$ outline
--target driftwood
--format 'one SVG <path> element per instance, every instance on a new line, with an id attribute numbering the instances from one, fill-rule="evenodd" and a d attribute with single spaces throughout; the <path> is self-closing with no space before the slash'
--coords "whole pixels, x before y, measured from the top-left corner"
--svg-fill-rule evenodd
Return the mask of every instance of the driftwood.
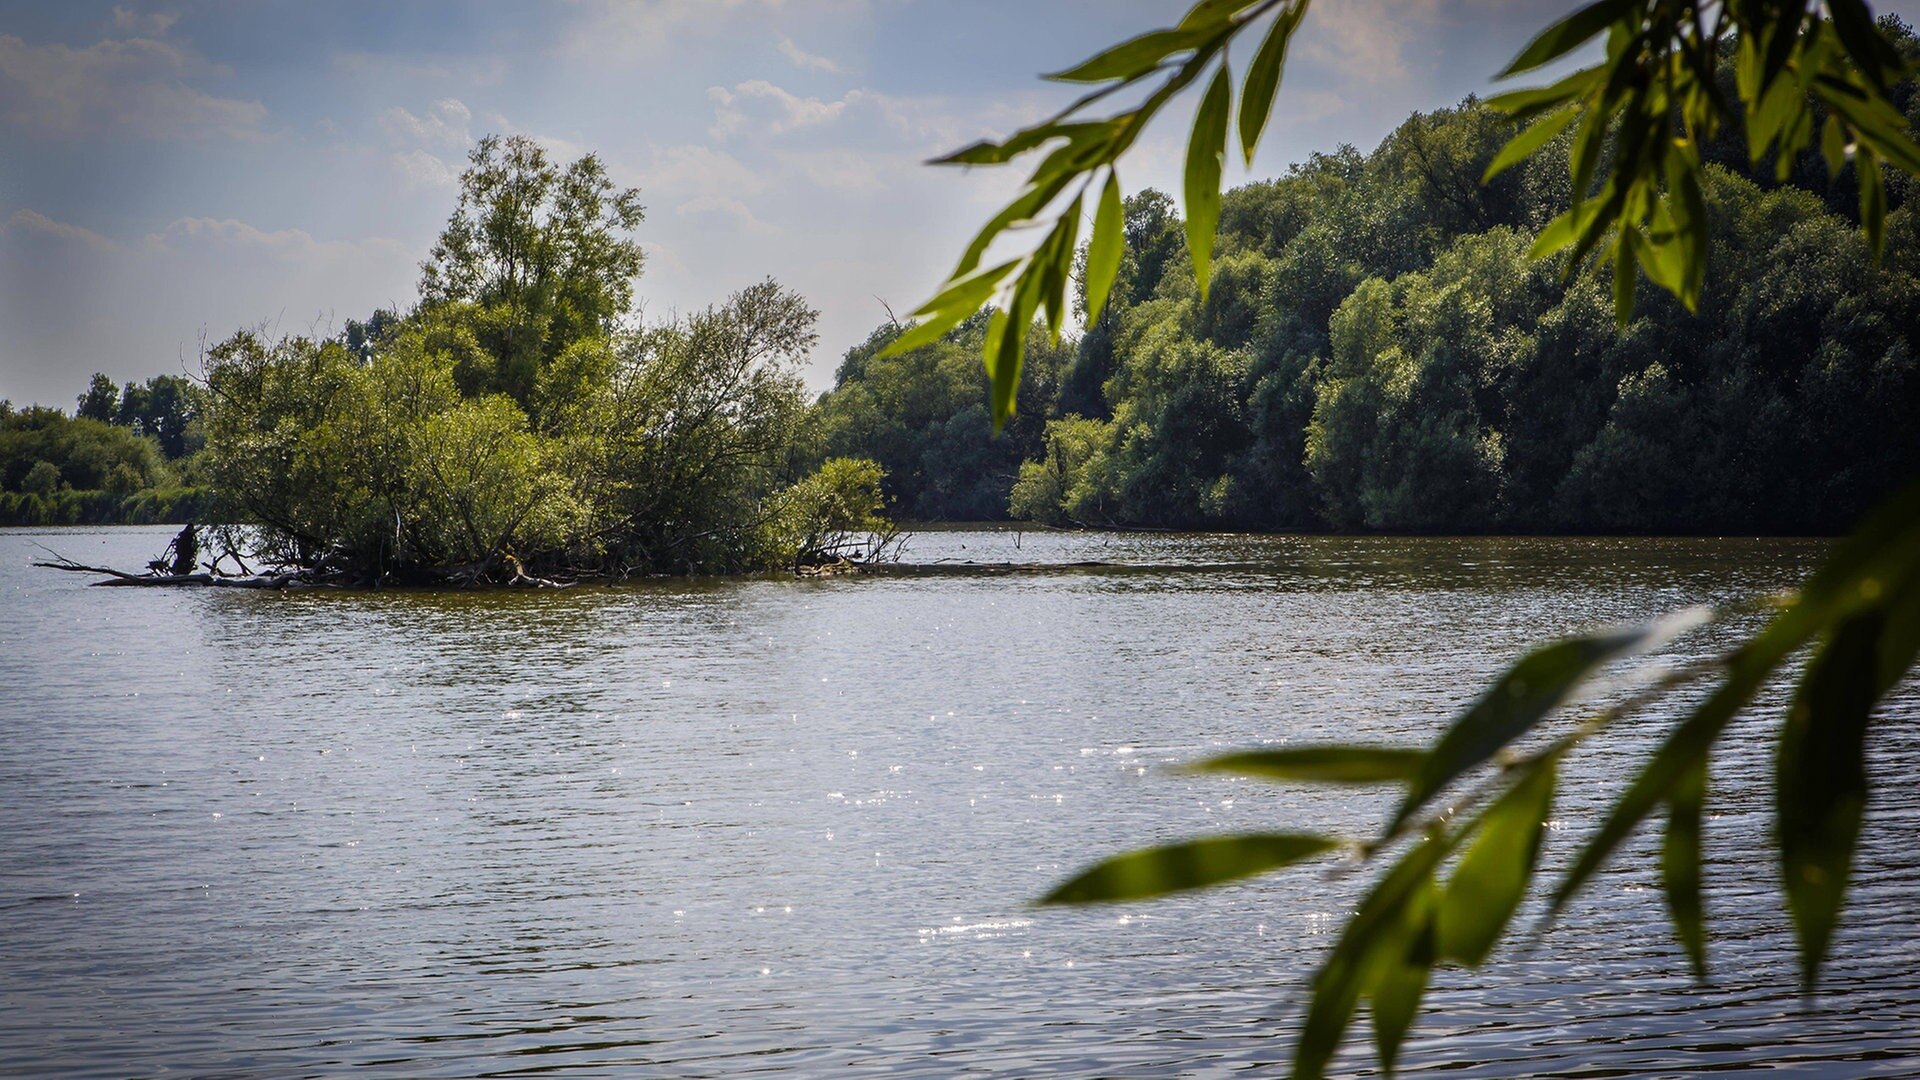
<path id="1" fill-rule="evenodd" d="M 97 586 L 146 586 L 163 587 L 202 586 L 265 589 L 280 589 L 332 583 L 310 579 L 305 571 L 295 571 L 239 576 L 202 572 L 184 573 L 151 572 L 144 574 L 134 574 L 108 567 L 83 564 L 58 556 L 57 561 L 32 563 L 36 567 L 100 575 L 103 579 L 90 584 Z"/>
<path id="2" fill-rule="evenodd" d="M 70 572 L 94 574 L 101 578 L 90 585 L 104 587 L 216 587 L 277 590 L 324 587 L 345 588 L 373 586 L 375 581 L 341 571 L 309 568 L 236 575 L 212 572 L 173 573 L 155 569 L 140 575 L 109 567 L 84 564 L 50 552 L 53 561 L 34 562 L 33 566 Z M 410 583 L 468 588 L 491 586 L 522 588 L 566 588 L 570 583 L 529 575 L 518 561 L 509 556 L 506 565 L 513 575 L 503 582 L 492 581 L 491 567 L 478 564 L 426 572 Z"/>

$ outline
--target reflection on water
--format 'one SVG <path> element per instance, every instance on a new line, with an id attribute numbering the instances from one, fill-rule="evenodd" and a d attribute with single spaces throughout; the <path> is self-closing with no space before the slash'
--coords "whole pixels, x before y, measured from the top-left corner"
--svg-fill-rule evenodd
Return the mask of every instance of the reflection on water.
<path id="1" fill-rule="evenodd" d="M 1202 831 L 1281 825 L 1363 832 L 1381 821 L 1380 797 L 1168 774 L 1161 766 L 1250 742 L 1342 738 L 1418 742 L 1518 650 L 1542 635 L 1790 586 L 1822 549 L 1803 541 L 1316 538 L 940 532 L 914 538 L 913 561 L 1124 562 L 1161 569 L 887 579 L 673 582 L 551 593 L 272 594 L 98 589 L 27 565 L 37 540 L 83 560 L 136 564 L 164 544 L 167 530 L 0 534 L 0 684 L 8 688 L 0 759 L 0 1071 L 29 1075 L 473 1075 L 639 1073 L 1225 1075 L 1285 1060 L 1307 975 L 1363 880 L 1304 872 L 1122 910 L 1035 911 L 1024 904 L 1088 857 Z M 1717 776 L 1709 871 L 1716 985 L 1700 990 L 1679 975 L 1646 843 L 1627 852 L 1536 951 L 1509 953 L 1485 973 L 1443 972 L 1409 1053 L 1409 1071 L 1588 1076 L 1793 1068 L 1816 1075 L 1920 1075 L 1920 795 L 1910 783 L 1881 783 L 1827 990 L 1803 1002 L 1766 852 L 1766 725 L 1745 726 Z M 1577 759 L 1552 826 L 1550 857 L 1563 860 L 1651 731 L 1635 727 Z M 1876 742 L 1875 774 L 1898 779 L 1920 767 L 1920 694 L 1900 691 Z M 1371 1070 L 1371 1052 L 1354 1046 L 1343 1067 Z"/>

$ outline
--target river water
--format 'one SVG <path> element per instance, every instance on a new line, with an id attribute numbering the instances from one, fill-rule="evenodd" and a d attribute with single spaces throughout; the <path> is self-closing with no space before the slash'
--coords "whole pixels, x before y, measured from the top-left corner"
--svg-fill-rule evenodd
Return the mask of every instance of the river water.
<path id="1" fill-rule="evenodd" d="M 1186 776 L 1166 768 L 1228 747 L 1336 738 L 1421 744 L 1519 650 L 1545 636 L 1790 586 L 1824 547 L 1794 540 L 1274 538 L 950 531 L 915 536 L 911 561 L 1124 562 L 1029 574 L 670 582 L 546 593 L 284 593 L 86 588 L 84 578 L 29 567 L 41 544 L 83 561 L 139 565 L 165 545 L 167 529 L 0 532 L 0 1073 L 12 1076 L 960 1075 L 1266 1075 L 1286 1062 L 1309 974 L 1367 877 L 1304 868 L 1224 889 L 1120 908 L 1036 911 L 1027 902 L 1092 857 L 1205 832 L 1302 827 L 1363 835 L 1381 824 L 1389 795 Z M 1648 842 L 1631 847 L 1533 949 L 1506 947 L 1484 971 L 1441 971 L 1404 1057 L 1405 1071 L 1479 1075 L 1920 1074 L 1920 693 L 1909 683 L 1890 702 L 1873 744 L 1875 787 L 1853 893 L 1822 994 L 1803 1000 L 1767 845 L 1767 712 L 1735 729 L 1714 779 L 1708 872 L 1714 984 L 1694 986 L 1670 940 Z M 1573 760 L 1550 827 L 1547 861 L 1560 866 L 1662 717 L 1616 731 Z M 1361 1022 L 1337 1066 L 1359 1076 L 1377 1069 Z M 1672 649 L 1681 658 L 1726 641 L 1711 630 Z"/>

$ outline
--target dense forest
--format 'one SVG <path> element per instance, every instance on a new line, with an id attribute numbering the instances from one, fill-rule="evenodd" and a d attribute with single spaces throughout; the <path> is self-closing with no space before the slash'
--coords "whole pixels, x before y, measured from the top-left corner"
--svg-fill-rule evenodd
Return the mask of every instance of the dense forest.
<path id="1" fill-rule="evenodd" d="M 888 470 L 888 493 L 907 514 L 932 519 L 1010 515 L 1053 523 L 1208 528 L 1475 531 L 1831 532 L 1841 530 L 1920 463 L 1920 252 L 1908 179 L 1890 181 L 1885 259 L 1876 265 L 1858 231 L 1851 170 L 1831 181 L 1817 151 L 1778 176 L 1772 163 L 1750 164 L 1737 131 L 1710 146 L 1711 265 L 1697 313 L 1648 286 L 1625 327 L 1617 324 L 1609 279 L 1589 266 L 1573 274 L 1527 257 L 1534 235 L 1568 204 L 1566 140 L 1483 186 L 1481 176 L 1516 126 L 1471 98 L 1457 107 L 1411 117 L 1368 155 L 1347 146 L 1225 195 L 1211 292 L 1198 296 L 1172 200 L 1150 189 L 1126 201 L 1126 254 L 1112 301 L 1069 350 L 1031 352 L 1014 421 L 996 444 L 967 442 L 986 394 L 970 323 L 940 343 L 901 357 L 875 358 L 899 330 L 889 324 L 848 355 L 820 408 L 825 452 L 870 456 Z M 1909 82 L 1895 96 L 1911 121 L 1920 118 L 1920 97 Z M 1920 51 L 1906 27 L 1889 23 L 1910 58 Z"/>

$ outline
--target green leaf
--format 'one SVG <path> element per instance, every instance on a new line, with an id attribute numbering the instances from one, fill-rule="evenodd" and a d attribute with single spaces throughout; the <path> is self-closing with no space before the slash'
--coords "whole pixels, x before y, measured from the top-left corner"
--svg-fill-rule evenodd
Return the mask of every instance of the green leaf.
<path id="1" fill-rule="evenodd" d="M 1479 823 L 1475 838 L 1462 856 L 1441 896 L 1436 917 L 1437 947 L 1440 957 L 1458 960 L 1470 967 L 1478 967 L 1486 960 L 1520 904 L 1533 873 L 1555 787 L 1555 762 L 1549 757 L 1530 768 L 1486 813 Z"/>
<path id="2" fill-rule="evenodd" d="M 1018 264 L 1018 260 L 1011 260 L 950 284 L 940 293 L 911 314 L 927 317 L 910 327 L 888 344 L 879 355 L 886 356 L 898 355 L 934 342 L 985 305 L 997 285 Z"/>
<path id="3" fill-rule="evenodd" d="M 1429 835 L 1411 849 L 1379 880 L 1355 911 L 1315 976 L 1307 1014 L 1295 1051 L 1292 1076 L 1300 1080 L 1316 1080 L 1323 1075 L 1350 1021 L 1363 991 L 1374 984 L 1374 975 L 1383 959 L 1396 959 L 1378 945 L 1393 927 L 1404 924 L 1404 914 L 1423 890 L 1431 890 L 1434 870 L 1458 841 L 1458 833 Z"/>
<path id="4" fill-rule="evenodd" d="M 1200 0 L 1187 13 L 1178 24 L 1177 29 L 1220 28 L 1245 8 L 1252 6 L 1261 0 Z"/>
<path id="5" fill-rule="evenodd" d="M 1638 276 L 1638 268 L 1634 256 L 1635 248 L 1634 239 L 1638 234 L 1634 227 L 1626 226 L 1621 233 L 1620 242 L 1615 246 L 1613 290 L 1617 326 L 1624 329 L 1631 319 Z"/>
<path id="6" fill-rule="evenodd" d="M 1487 183 L 1501 173 L 1536 153 L 1581 115 L 1577 108 L 1568 107 L 1539 120 L 1510 140 L 1495 157 L 1483 174 L 1482 183 Z"/>
<path id="7" fill-rule="evenodd" d="M 1573 207 L 1557 216 L 1546 225 L 1538 235 L 1529 250 L 1528 257 L 1535 260 L 1547 257 L 1574 243 L 1599 213 L 1608 192 L 1603 191 L 1602 196 L 1577 202 Z"/>
<path id="8" fill-rule="evenodd" d="M 1822 153 L 1829 170 L 1830 177 L 1836 176 L 1844 168 L 1847 158 L 1847 141 L 1840 118 L 1837 114 L 1830 113 L 1823 125 L 1822 138 Z"/>
<path id="9" fill-rule="evenodd" d="M 1630 226 L 1623 233 L 1632 249 L 1632 259 L 1642 267 L 1652 282 L 1685 300 L 1685 288 L 1689 270 L 1686 264 L 1686 239 L 1679 233 L 1654 234 L 1650 235 Z"/>
<path id="10" fill-rule="evenodd" d="M 1221 203 L 1220 185 L 1223 168 L 1231 95 L 1231 75 L 1223 62 L 1201 101 L 1191 132 L 1185 167 L 1186 238 L 1201 299 L 1206 297 L 1209 282 L 1211 255 Z"/>
<path id="11" fill-rule="evenodd" d="M 1214 885 L 1270 871 L 1318 856 L 1339 846 L 1333 839 L 1313 834 L 1269 833 L 1209 837 L 1131 852 L 1102 861 L 1056 887 L 1041 900 L 1041 904 L 1070 904 L 1138 900 Z"/>
<path id="12" fill-rule="evenodd" d="M 1508 113 L 1522 120 L 1563 106 L 1581 97 L 1603 82 L 1608 69 L 1602 64 L 1579 70 L 1545 87 L 1535 87 L 1506 92 L 1487 99 L 1486 104 L 1494 110 Z"/>
<path id="13" fill-rule="evenodd" d="M 1121 265 L 1124 246 L 1124 214 L 1121 189 L 1115 172 L 1110 171 L 1096 211 L 1094 229 L 1089 246 L 1085 270 L 1086 320 L 1089 326 L 1098 320 Z"/>
<path id="14" fill-rule="evenodd" d="M 1861 225 L 1873 256 L 1877 260 L 1883 256 L 1885 236 L 1886 199 L 1878 162 L 1871 154 L 1859 154 L 1856 158 L 1856 170 L 1859 192 Z"/>
<path id="15" fill-rule="evenodd" d="M 1104 120 L 1082 122 L 1041 124 L 1020 131 L 1001 144 L 983 140 L 939 158 L 931 159 L 930 164 L 991 165 L 1002 164 L 1023 153 L 1055 139 L 1064 138 L 1073 143 L 1084 142 L 1110 129 L 1112 125 Z"/>
<path id="16" fill-rule="evenodd" d="M 1805 109 L 1806 104 L 1794 84 L 1787 80 L 1775 80 L 1756 106 L 1750 109 L 1747 115 L 1747 134 L 1750 163 L 1757 165 L 1764 157 L 1768 149 L 1783 132 L 1799 112 Z"/>
<path id="17" fill-rule="evenodd" d="M 991 219 L 976 235 L 969 245 L 952 275 L 954 281 L 970 276 L 978 266 L 981 258 L 994 239 L 1008 227 L 1016 222 L 1028 220 L 1038 213 L 1066 187 L 1071 178 L 1071 174 L 1056 174 L 1030 184 L 1023 192 Z"/>
<path id="18" fill-rule="evenodd" d="M 1273 780 L 1344 784 L 1367 784 L 1405 781 L 1414 777 L 1426 759 L 1426 751 L 1415 748 L 1375 746 L 1323 745 L 1292 748 L 1242 751 L 1219 756 L 1187 766 L 1190 771 L 1239 774 Z"/>
<path id="19" fill-rule="evenodd" d="M 1708 764 L 1704 759 L 1687 768 L 1676 782 L 1667 801 L 1668 815 L 1661 860 L 1662 878 L 1668 907 L 1677 936 L 1685 951 L 1696 978 L 1703 980 L 1707 977 L 1701 867 L 1702 859 L 1701 843 Z"/>
<path id="20" fill-rule="evenodd" d="M 1597 0 L 1554 24 L 1537 36 L 1497 77 L 1504 78 L 1544 65 L 1574 50 L 1640 6 L 1643 0 Z"/>
<path id="21" fill-rule="evenodd" d="M 1119 79 L 1136 79 L 1149 73 L 1169 56 L 1194 49 L 1220 34 L 1220 28 L 1212 24 L 1185 29 L 1162 29 L 1143 34 L 1112 47 L 1071 68 L 1043 76 L 1048 80 L 1091 83 Z"/>
<path id="22" fill-rule="evenodd" d="M 1483 696 L 1450 726 L 1429 754 L 1388 829 L 1396 831 L 1456 777 L 1486 761 L 1567 699 L 1578 684 L 1601 666 L 1633 653 L 1653 648 L 1702 623 L 1709 615 L 1703 608 L 1680 611 L 1649 624 L 1577 637 L 1550 644 L 1527 654 L 1506 671 Z"/>
<path id="23" fill-rule="evenodd" d="M 1280 84 L 1291 37 L 1307 10 L 1309 0 L 1300 0 L 1296 4 L 1281 11 L 1275 18 L 1252 61 L 1242 87 L 1238 123 L 1245 162 L 1251 166 L 1259 139 L 1270 116 L 1272 105 Z"/>
<path id="24" fill-rule="evenodd" d="M 1044 269 L 1031 259 L 1017 283 L 1009 307 L 989 321 L 984 352 L 985 365 L 990 379 L 990 402 L 996 434 L 1016 410 L 1016 398 L 1024 355 L 1025 342 L 1045 281 Z"/>
<path id="25" fill-rule="evenodd" d="M 1803 988 L 1814 987 L 1843 904 L 1867 794 L 1864 758 L 1866 729 L 1873 709 L 1884 689 L 1880 679 L 1880 639 L 1885 622 L 1885 609 L 1875 606 L 1844 620 L 1808 665 L 1779 737 L 1776 767 L 1777 831 L 1784 887 L 1800 947 Z"/>
<path id="26" fill-rule="evenodd" d="M 1054 228 L 1036 256 L 1042 263 L 1041 305 L 1045 313 L 1049 333 L 1052 340 L 1057 344 L 1066 314 L 1066 293 L 1072 270 L 1072 263 L 1081 216 L 1083 195 L 1077 194 L 1058 220 Z"/>
<path id="27" fill-rule="evenodd" d="M 1434 911 L 1437 891 L 1430 876 L 1410 893 L 1392 927 L 1377 935 L 1364 994 L 1370 999 L 1370 1009 L 1376 1049 L 1385 1072 L 1391 1076 L 1395 1069 L 1399 1050 L 1418 1012 L 1436 955 Z"/>
<path id="28" fill-rule="evenodd" d="M 1859 71 L 1870 80 L 1875 89 L 1884 95 L 1891 83 L 1903 75 L 1906 66 L 1898 52 L 1877 28 L 1870 10 L 1862 0 L 1825 0 L 1833 26 L 1845 49 Z"/>
<path id="29" fill-rule="evenodd" d="M 1690 311 L 1696 310 L 1705 279 L 1710 223 L 1700 182 L 1702 169 L 1695 146 L 1689 144 L 1684 151 L 1675 151 L 1667 156 L 1668 207 L 1676 222 L 1682 286 L 1677 292 Z"/>
<path id="30" fill-rule="evenodd" d="M 916 316 L 929 315 L 940 311 L 958 308 L 970 314 L 983 306 L 999 282 L 1005 278 L 1020 261 L 1015 259 L 951 282 L 939 293 L 911 313 Z"/>

